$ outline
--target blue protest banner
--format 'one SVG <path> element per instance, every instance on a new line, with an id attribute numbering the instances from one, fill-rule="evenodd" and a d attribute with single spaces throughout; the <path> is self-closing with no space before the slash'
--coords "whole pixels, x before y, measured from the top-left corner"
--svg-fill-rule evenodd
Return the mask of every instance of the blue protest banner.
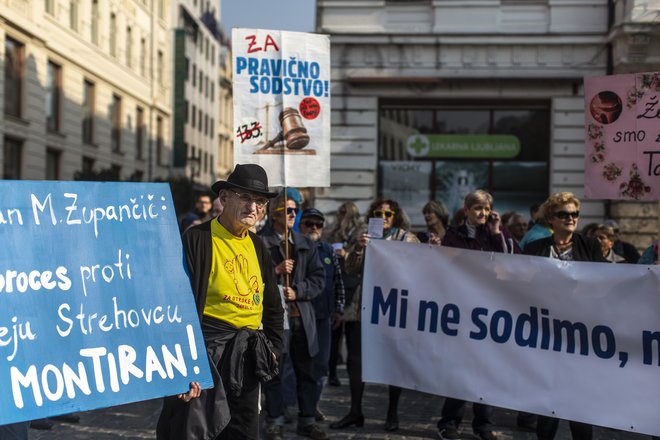
<path id="1" fill-rule="evenodd" d="M 183 252 L 168 184 L 141 183 L 0 181 L 0 240 L 5 247 L 0 257 L 0 388 L 0 425 L 54 415 L 115 405 L 185 392 L 192 380 L 207 388 L 213 384 L 190 284 L 186 275 Z"/>

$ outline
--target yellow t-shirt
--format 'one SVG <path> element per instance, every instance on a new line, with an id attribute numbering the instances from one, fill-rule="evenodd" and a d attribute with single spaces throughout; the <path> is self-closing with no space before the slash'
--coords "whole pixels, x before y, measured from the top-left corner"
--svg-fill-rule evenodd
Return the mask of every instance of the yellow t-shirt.
<path id="1" fill-rule="evenodd" d="M 214 219 L 211 223 L 212 243 L 212 262 L 208 288 L 204 310 L 204 314 L 221 320 L 240 328 L 245 327 L 256 330 L 261 324 L 263 306 L 263 283 L 260 267 L 254 245 L 248 234 L 242 238 L 236 237 L 225 229 L 218 221 Z"/>

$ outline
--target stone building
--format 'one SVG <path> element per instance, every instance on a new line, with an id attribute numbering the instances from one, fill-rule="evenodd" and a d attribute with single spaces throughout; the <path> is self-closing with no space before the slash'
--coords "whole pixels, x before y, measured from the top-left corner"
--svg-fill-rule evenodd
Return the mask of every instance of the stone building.
<path id="1" fill-rule="evenodd" d="M 171 149 L 171 95 L 169 13 L 166 0 L 154 1 L 153 7 L 145 0 L 48 0 L 44 1 L 0 0 L 0 91 L 0 136 L 2 143 L 0 159 L 5 179 L 51 179 L 73 180 L 77 173 L 83 174 L 105 172 L 106 177 L 124 180 L 152 180 L 169 176 Z"/>
<path id="2" fill-rule="evenodd" d="M 174 148 L 173 161 L 173 173 L 183 174 L 201 187 L 207 187 L 216 181 L 216 165 L 219 142 L 217 127 L 219 110 L 219 64 L 222 34 L 219 27 L 219 5 L 207 0 L 177 0 L 172 4 L 173 24 L 173 141 Z"/>
<path id="3" fill-rule="evenodd" d="M 635 26 L 657 29 L 657 13 L 650 23 L 622 24 L 639 21 L 634 13 L 643 3 L 657 11 L 657 2 L 592 0 L 378 0 L 318 0 L 317 5 L 317 32 L 331 34 L 332 82 L 332 188 L 316 190 L 316 203 L 320 209 L 331 212 L 344 200 L 357 200 L 362 212 L 377 195 L 391 196 L 401 202 L 415 225 L 422 226 L 421 208 L 427 200 L 441 199 L 455 210 L 465 192 L 480 186 L 494 193 L 496 210 L 516 210 L 528 215 L 527 208 L 555 191 L 570 191 L 583 196 L 584 141 L 583 78 L 621 70 L 616 55 L 630 52 L 626 45 L 639 40 Z M 599 222 L 617 210 L 605 200 L 584 201 L 582 223 Z M 655 58 L 658 44 L 648 46 L 646 62 Z"/>
<path id="4" fill-rule="evenodd" d="M 216 165 L 218 178 L 226 178 L 233 169 L 233 150 L 234 138 L 232 76 L 232 64 L 231 43 L 224 33 L 221 42 L 220 52 L 219 91 L 219 113 L 218 122 L 219 144 L 218 159 Z"/>

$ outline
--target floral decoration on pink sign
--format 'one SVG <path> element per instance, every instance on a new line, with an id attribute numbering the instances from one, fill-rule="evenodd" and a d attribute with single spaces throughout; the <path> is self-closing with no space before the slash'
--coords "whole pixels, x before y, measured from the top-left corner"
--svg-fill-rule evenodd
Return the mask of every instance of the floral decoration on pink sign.
<path id="1" fill-rule="evenodd" d="M 589 78 L 585 79 L 585 197 L 595 199 L 660 200 L 660 73 L 641 73 Z"/>

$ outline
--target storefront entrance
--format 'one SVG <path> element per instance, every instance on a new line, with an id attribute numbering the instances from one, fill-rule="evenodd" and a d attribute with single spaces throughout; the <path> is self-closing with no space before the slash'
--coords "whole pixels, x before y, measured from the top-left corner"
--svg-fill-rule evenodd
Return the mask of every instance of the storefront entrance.
<path id="1" fill-rule="evenodd" d="M 530 204 L 544 202 L 549 190 L 550 112 L 548 102 L 482 102 L 454 103 L 402 102 L 381 101 L 379 124 L 379 195 L 395 199 L 404 207 L 414 226 L 418 228 L 424 225 L 421 209 L 428 200 L 443 200 L 451 213 L 462 206 L 463 197 L 469 192 L 478 188 L 486 189 L 494 195 L 495 209 L 502 213 L 516 210 L 527 217 Z"/>

